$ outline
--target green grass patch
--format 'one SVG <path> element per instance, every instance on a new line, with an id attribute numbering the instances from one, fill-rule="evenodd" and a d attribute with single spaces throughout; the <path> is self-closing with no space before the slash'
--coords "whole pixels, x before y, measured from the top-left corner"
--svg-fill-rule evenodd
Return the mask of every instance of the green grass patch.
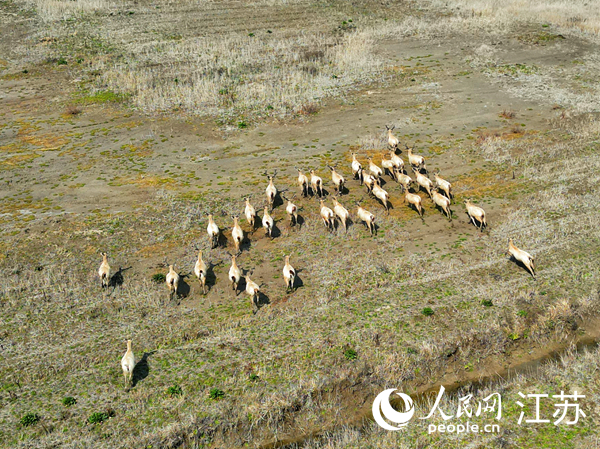
<path id="1" fill-rule="evenodd" d="M 94 93 L 80 96 L 73 101 L 78 104 L 95 104 L 116 103 L 120 103 L 126 101 L 128 97 L 128 95 L 119 94 L 109 90 L 102 91 L 98 91 Z"/>

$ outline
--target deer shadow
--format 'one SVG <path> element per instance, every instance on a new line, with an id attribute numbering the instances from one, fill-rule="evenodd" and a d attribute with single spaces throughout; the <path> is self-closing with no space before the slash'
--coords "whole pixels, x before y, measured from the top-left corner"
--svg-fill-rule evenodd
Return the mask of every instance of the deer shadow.
<path id="1" fill-rule="evenodd" d="M 223 232 L 220 232 L 218 237 L 217 244 L 215 248 L 221 247 L 226 248 L 228 243 L 228 239 Z M 212 241 L 211 243 L 211 250 L 212 248 Z"/>
<path id="2" fill-rule="evenodd" d="M 246 284 L 245 273 L 241 278 L 237 286 L 237 288 L 235 291 L 235 296 L 237 297 L 246 290 Z"/>
<path id="3" fill-rule="evenodd" d="M 244 250 L 248 252 L 251 248 L 251 244 L 252 244 L 251 240 L 248 235 L 244 232 L 244 237 L 239 246 L 239 253 L 243 252 Z M 251 232 L 254 233 L 254 231 Z"/>
<path id="4" fill-rule="evenodd" d="M 207 265 L 206 280 L 207 294 L 216 284 L 217 279 L 214 272 L 214 268 L 224 263 L 222 262 L 224 261 L 219 261 L 219 262 L 215 264 L 211 262 L 208 262 Z"/>
<path id="5" fill-rule="evenodd" d="M 340 229 L 344 229 L 344 227 L 341 223 L 341 222 L 337 217 L 334 222 L 334 229 L 336 232 Z M 345 232 L 346 234 L 351 225 L 355 224 L 349 216 L 348 219 L 346 223 L 346 227 Z"/>
<path id="6" fill-rule="evenodd" d="M 304 270 L 302 269 L 296 269 L 296 273 L 292 287 L 292 291 L 296 291 L 299 288 L 303 287 L 304 285 L 303 281 L 299 274 Z"/>
<path id="7" fill-rule="evenodd" d="M 321 188 L 322 195 L 318 195 L 318 191 L 312 188 L 314 187 L 310 186 L 309 186 L 307 190 L 308 196 L 315 198 L 324 199 L 329 195 L 329 191 L 322 187 Z"/>
<path id="8" fill-rule="evenodd" d="M 531 276 L 535 281 L 535 277 L 527 267 L 524 263 L 518 260 L 512 255 L 511 255 L 509 259 Z"/>
<path id="9" fill-rule="evenodd" d="M 263 292 L 259 290 L 256 300 L 253 304 L 253 313 L 254 315 L 263 307 L 267 305 L 271 304 L 270 298 Z"/>
<path id="10" fill-rule="evenodd" d="M 337 195 L 345 195 L 350 193 L 349 189 L 344 185 L 340 191 L 339 191 L 336 189 L 334 189 Z"/>
<path id="11" fill-rule="evenodd" d="M 180 277 L 176 292 L 177 304 L 179 305 L 181 299 L 184 299 L 188 297 L 190 293 L 191 289 L 190 285 L 184 280 L 190 276 L 189 272 L 186 274 L 181 274 L 179 275 Z"/>
<path id="12" fill-rule="evenodd" d="M 152 351 L 150 352 L 145 352 L 143 355 L 141 360 L 137 362 L 134 368 L 132 375 L 132 379 L 131 388 L 134 388 L 137 384 L 149 376 L 150 368 L 148 361 L 148 358 L 156 352 Z"/>
<path id="13" fill-rule="evenodd" d="M 472 218 L 467 212 L 468 222 L 471 224 L 478 230 L 483 233 L 488 227 L 478 220 L 478 219 L 474 217 Z"/>
<path id="14" fill-rule="evenodd" d="M 271 206 L 271 210 L 275 209 L 275 208 L 284 204 L 284 202 L 279 191 L 278 191 L 274 198 L 272 208 Z"/>
<path id="15" fill-rule="evenodd" d="M 269 235 L 266 231 L 265 234 L 264 234 L 266 238 L 270 238 L 272 240 L 276 238 L 281 236 L 281 230 L 278 228 L 277 223 L 274 219 L 273 229 L 272 227 L 271 231 L 271 235 L 269 237 Z"/>
<path id="16" fill-rule="evenodd" d="M 119 267 L 119 270 L 112 275 L 109 281 L 108 285 L 109 287 L 113 287 L 113 291 L 115 290 L 117 286 L 122 286 L 124 282 L 123 272 L 128 270 L 132 268 L 131 266 L 126 268 Z"/>

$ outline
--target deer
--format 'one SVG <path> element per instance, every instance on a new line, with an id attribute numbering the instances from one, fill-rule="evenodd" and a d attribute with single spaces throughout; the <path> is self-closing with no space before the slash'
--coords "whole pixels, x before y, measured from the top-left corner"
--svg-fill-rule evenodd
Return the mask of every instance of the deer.
<path id="1" fill-rule="evenodd" d="M 250 276 L 254 272 L 246 274 L 245 279 L 246 283 L 246 287 L 245 292 L 250 296 L 253 308 L 254 314 L 254 306 L 258 310 L 259 305 L 258 301 L 259 299 L 260 289 L 259 285 L 255 282 L 251 280 Z"/>
<path id="2" fill-rule="evenodd" d="M 329 207 L 325 206 L 324 202 L 321 198 L 320 203 L 320 214 L 323 221 L 329 231 L 333 231 L 335 227 L 334 218 L 334 213 Z"/>
<path id="3" fill-rule="evenodd" d="M 290 222 L 290 226 L 295 226 L 298 222 L 298 208 L 291 200 L 284 196 L 284 198 L 287 202 L 286 209 L 286 213 L 288 214 Z M 295 193 L 292 197 L 292 201 L 296 196 Z"/>
<path id="4" fill-rule="evenodd" d="M 195 264 L 194 271 L 195 274 L 198 279 L 199 283 L 203 290 L 203 294 L 206 295 L 207 291 L 206 286 L 207 266 L 202 257 L 203 255 L 203 251 L 199 249 L 198 258 Z"/>
<path id="5" fill-rule="evenodd" d="M 423 220 L 423 215 L 424 213 L 422 205 L 422 201 L 421 197 L 417 194 L 410 193 L 408 189 L 405 192 L 404 201 L 405 205 L 407 203 L 415 208 L 422 220 Z"/>
<path id="6" fill-rule="evenodd" d="M 452 213 L 450 209 L 450 199 L 440 193 L 437 188 L 432 189 L 432 194 L 431 198 L 434 203 L 441 208 L 441 209 L 446 215 L 451 222 L 452 220 Z"/>
<path id="7" fill-rule="evenodd" d="M 132 340 L 127 340 L 127 350 L 122 358 L 121 362 L 122 370 L 124 375 L 126 390 L 128 385 L 131 385 L 133 378 L 133 373 L 136 363 L 135 356 L 132 350 Z"/>
<path id="8" fill-rule="evenodd" d="M 263 228 L 265 229 L 265 235 L 271 238 L 272 240 L 272 233 L 274 225 L 274 221 L 273 217 L 269 214 L 269 208 L 266 204 L 264 207 L 264 211 L 262 221 Z"/>
<path id="9" fill-rule="evenodd" d="M 110 266 L 108 262 L 107 253 L 103 251 L 101 254 L 103 259 L 99 268 L 98 273 L 101 280 L 101 286 L 103 289 L 109 287 L 110 277 Z"/>
<path id="10" fill-rule="evenodd" d="M 273 180 L 274 178 L 277 174 L 277 170 L 275 170 L 273 174 L 274 175 L 269 175 L 265 170 L 264 175 L 267 176 L 269 183 L 265 191 L 267 201 L 271 210 L 273 209 L 274 202 L 278 191 L 274 184 Z"/>
<path id="11" fill-rule="evenodd" d="M 295 167 L 298 172 L 298 184 L 300 188 L 301 194 L 304 198 L 308 196 L 308 187 L 309 183 L 308 178 L 299 168 Z"/>
<path id="12" fill-rule="evenodd" d="M 427 176 L 423 175 L 420 171 L 416 170 L 414 172 L 416 177 L 416 181 L 420 188 L 420 189 L 424 189 L 428 194 L 431 199 L 431 191 L 433 187 L 433 183 Z"/>
<path id="13" fill-rule="evenodd" d="M 419 171 L 425 170 L 423 171 L 427 171 L 425 164 L 425 160 L 423 156 L 419 155 L 413 154 L 412 150 L 414 149 L 410 148 L 406 145 L 408 159 L 410 164 L 413 168 L 414 170 L 415 166 Z"/>
<path id="14" fill-rule="evenodd" d="M 371 157 L 369 156 L 368 155 L 367 159 L 369 162 L 369 170 L 370 174 L 376 178 L 378 180 L 380 179 L 383 174 L 383 170 L 373 162 Z"/>
<path id="15" fill-rule="evenodd" d="M 209 222 L 208 221 L 207 231 L 208 235 L 211 240 L 211 249 L 216 247 L 218 244 L 219 240 L 220 232 L 219 228 L 214 221 L 213 216 L 212 214 L 208 214 L 208 218 Z"/>
<path id="16" fill-rule="evenodd" d="M 311 179 L 310 177 L 310 182 L 312 189 L 313 195 L 317 194 L 321 199 L 323 196 L 323 183 L 322 178 L 317 175 L 313 169 L 311 169 L 310 171 Z"/>
<path id="17" fill-rule="evenodd" d="M 337 172 L 335 168 L 331 166 L 327 166 L 331 171 L 331 177 L 336 189 L 337 194 L 342 196 L 344 187 L 345 181 L 345 180 L 343 176 Z"/>
<path id="18" fill-rule="evenodd" d="M 374 176 L 369 173 L 365 173 L 364 170 L 361 170 L 363 182 L 365 186 L 367 192 L 370 196 L 372 194 L 373 186 L 376 184 L 378 184 L 378 180 Z"/>
<path id="19" fill-rule="evenodd" d="M 484 227 L 487 227 L 486 216 L 485 212 L 482 208 L 477 206 L 473 203 L 472 203 L 471 199 L 467 199 L 464 201 L 466 208 L 467 214 L 474 225 L 482 232 Z"/>
<path id="20" fill-rule="evenodd" d="M 174 296 L 178 293 L 178 286 L 180 279 L 179 275 L 174 269 L 172 263 L 169 267 L 169 271 L 166 276 L 166 283 L 169 290 L 169 299 L 172 300 Z"/>
<path id="21" fill-rule="evenodd" d="M 238 295 L 238 286 L 242 276 L 242 270 L 238 266 L 236 261 L 237 255 L 233 255 L 228 253 L 231 257 L 231 266 L 228 273 L 228 277 L 231 283 L 233 291 L 234 291 L 236 296 Z"/>
<path id="22" fill-rule="evenodd" d="M 401 171 L 395 170 L 394 172 L 396 179 L 396 180 L 402 187 L 402 191 L 407 191 L 409 190 L 411 185 L 414 181 L 410 176 L 400 172 Z"/>
<path id="23" fill-rule="evenodd" d="M 357 202 L 357 214 L 359 218 L 366 226 L 369 230 L 372 237 L 375 233 L 376 235 L 375 216 L 365 209 Z"/>
<path id="24" fill-rule="evenodd" d="M 395 166 L 392 160 L 390 159 L 385 159 L 383 155 L 382 156 L 381 167 L 383 168 L 384 174 L 388 174 L 390 176 L 394 179 L 395 179 L 393 172 L 395 168 Z"/>
<path id="25" fill-rule="evenodd" d="M 283 274 L 284 280 L 286 284 L 286 291 L 293 291 L 295 282 L 296 272 L 292 266 L 289 261 L 290 257 L 289 255 L 285 255 L 285 263 L 283 269 Z"/>
<path id="26" fill-rule="evenodd" d="M 382 188 L 377 184 L 376 183 L 373 187 L 372 192 L 375 197 L 382 203 L 385 208 L 387 213 L 389 214 L 389 195 L 387 191 Z"/>
<path id="27" fill-rule="evenodd" d="M 534 262 L 534 258 L 530 254 L 525 251 L 520 249 L 514 245 L 512 237 L 508 239 L 508 253 L 517 261 L 522 263 L 527 269 L 535 280 L 536 277 Z"/>
<path id="28" fill-rule="evenodd" d="M 398 147 L 399 143 L 399 141 L 392 133 L 392 132 L 395 128 L 394 124 L 390 127 L 389 128 L 386 124 L 386 128 L 388 137 L 388 143 L 389 147 L 395 151 Z"/>
<path id="29" fill-rule="evenodd" d="M 232 231 L 232 237 L 234 241 L 236 252 L 240 252 L 240 246 L 244 238 L 244 234 L 242 229 L 238 222 L 239 217 L 237 216 L 232 216 L 234 223 Z"/>
<path id="30" fill-rule="evenodd" d="M 444 179 L 439 176 L 439 170 L 437 170 L 434 174 L 434 178 L 436 183 L 440 190 L 444 192 L 448 198 L 448 199 L 452 200 L 451 185 L 451 183 Z"/>
<path id="31" fill-rule="evenodd" d="M 390 156 L 390 159 L 394 165 L 394 168 L 399 171 L 402 172 L 404 171 L 404 162 L 402 158 L 396 154 L 394 150 L 390 150 L 389 152 Z"/>
<path id="32" fill-rule="evenodd" d="M 250 204 L 250 198 L 246 198 L 245 201 L 245 206 L 244 213 L 247 220 L 251 227 L 251 228 L 253 232 L 255 228 L 256 212 L 255 208 Z"/>
<path id="33" fill-rule="evenodd" d="M 343 226 L 345 232 L 347 233 L 347 227 L 349 219 L 349 213 L 347 209 L 338 202 L 337 198 L 333 197 L 332 199 L 334 204 L 333 210 L 335 214 L 339 219 Z"/>
<path id="34" fill-rule="evenodd" d="M 356 157 L 356 153 L 351 153 L 352 157 L 352 159 L 351 166 L 354 179 L 358 179 L 359 180 L 361 185 L 363 184 L 362 173 L 362 166 Z"/>

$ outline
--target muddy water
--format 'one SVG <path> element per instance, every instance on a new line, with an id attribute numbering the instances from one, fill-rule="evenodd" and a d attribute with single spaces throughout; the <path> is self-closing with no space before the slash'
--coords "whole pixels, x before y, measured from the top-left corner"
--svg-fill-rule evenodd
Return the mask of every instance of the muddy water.
<path id="1" fill-rule="evenodd" d="M 555 346 L 545 352 L 540 353 L 526 361 L 512 366 L 505 370 L 499 371 L 494 374 L 481 377 L 474 373 L 471 378 L 466 378 L 460 381 L 450 382 L 443 380 L 434 384 L 418 390 L 410 395 L 416 407 L 423 408 L 428 408 L 439 392 L 440 386 L 444 386 L 446 394 L 452 394 L 467 386 L 473 394 L 497 382 L 510 380 L 519 375 L 525 375 L 529 376 L 537 374 L 544 364 L 550 361 L 558 360 L 564 354 L 575 347 L 578 352 L 588 349 L 594 350 L 600 343 L 600 336 L 596 327 L 591 334 L 587 334 L 575 340 Z M 319 429 L 306 434 L 267 443 L 260 448 L 265 449 L 287 448 L 289 449 L 302 447 L 307 440 L 318 438 L 325 433 L 335 429 Z M 367 428 L 373 420 L 371 404 L 368 405 L 342 424 L 352 427 Z M 401 398 L 391 400 L 391 404 L 397 409 L 403 406 Z"/>

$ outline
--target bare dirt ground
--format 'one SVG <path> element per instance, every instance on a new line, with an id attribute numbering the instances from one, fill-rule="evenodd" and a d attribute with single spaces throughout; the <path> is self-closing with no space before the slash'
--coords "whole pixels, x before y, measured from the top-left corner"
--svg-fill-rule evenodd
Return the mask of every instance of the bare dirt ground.
<path id="1" fill-rule="evenodd" d="M 391 385 L 412 393 L 503 371 L 594 333 L 600 259 L 596 191 L 598 183 L 598 42 L 596 37 L 540 22 L 519 22 L 491 31 L 477 23 L 462 30 L 446 21 L 457 13 L 392 2 L 383 10 L 371 4 L 276 2 L 235 3 L 139 2 L 98 10 L 61 21 L 45 15 L 46 1 L 29 4 L 0 1 L 0 226 L 1 394 L 0 439 L 8 447 L 259 447 L 283 440 L 308 447 L 399 447 L 399 441 L 373 428 L 353 429 L 376 393 Z M 297 191 L 295 167 L 317 170 L 333 194 L 327 165 L 336 165 L 348 180 L 348 193 L 339 198 L 355 218 L 348 232 L 328 233 L 319 218 L 318 200 L 296 198 L 304 224 L 291 228 L 280 200 L 275 206 L 276 232 L 273 240 L 241 221 L 247 237 L 238 262 L 262 286 L 262 306 L 255 315 L 245 294 L 234 295 L 226 279 L 230 261 L 232 215 L 241 213 L 245 196 L 258 208 L 264 204 L 265 172 L 278 171 L 274 183 L 289 196 Z M 350 175 L 350 153 L 379 157 L 386 146 L 385 125 L 394 124 L 396 135 L 426 158 L 430 176 L 436 168 L 454 185 L 453 222 L 446 221 L 423 192 L 424 220 L 402 202 L 401 186 L 384 176 L 392 207 L 389 215 Z M 483 447 L 555 447 L 590 447 L 599 426 L 595 415 L 579 427 L 556 435 L 553 428 L 541 429 L 538 438 L 513 426 L 491 439 L 474 440 Z M 281 76 L 281 102 L 266 87 L 262 98 L 249 89 L 278 67 L 246 40 L 257 37 L 278 56 L 274 41 L 302 47 L 300 59 L 284 63 L 299 69 Z M 198 94 L 196 73 L 217 69 L 200 57 L 192 62 L 200 38 L 216 47 L 233 72 L 208 79 L 218 85 Z M 124 391 L 118 362 L 130 337 L 139 362 L 132 389 Z M 537 281 L 506 256 L 508 237 L 537 257 Z M 165 286 L 152 280 L 171 262 L 183 276 L 179 298 L 169 302 Z M 537 385 L 570 389 L 583 386 L 589 390 L 588 410 L 597 407 L 597 380 L 565 376 L 564 380 Z M 427 436 L 419 425 L 405 446 L 463 447 L 469 441 Z M 486 210 L 489 228 L 483 233 L 470 224 L 462 203 L 469 197 Z M 191 273 L 199 248 L 212 265 L 205 297 Z M 228 242 L 211 251 L 206 232 L 206 213 L 213 213 Z M 356 200 L 375 214 L 379 233 L 372 238 L 354 215 Z M 96 273 L 104 250 L 116 275 L 108 291 L 101 291 Z M 286 253 L 299 273 L 298 290 L 286 294 L 281 272 Z M 227 39 L 249 51 L 249 60 L 229 59 L 220 42 Z M 590 355 L 573 355 L 565 372 L 581 363 L 591 370 Z M 367 63 L 353 37 L 372 40 Z M 22 420 L 29 413 L 39 417 L 31 426 Z M 431 21 L 413 27 L 406 17 Z M 342 56 L 362 68 L 353 72 Z M 334 429 L 334 433 L 312 439 L 307 437 Z M 189 100 L 165 102 L 179 95 Z M 514 396 L 515 383 L 504 387 Z"/>

